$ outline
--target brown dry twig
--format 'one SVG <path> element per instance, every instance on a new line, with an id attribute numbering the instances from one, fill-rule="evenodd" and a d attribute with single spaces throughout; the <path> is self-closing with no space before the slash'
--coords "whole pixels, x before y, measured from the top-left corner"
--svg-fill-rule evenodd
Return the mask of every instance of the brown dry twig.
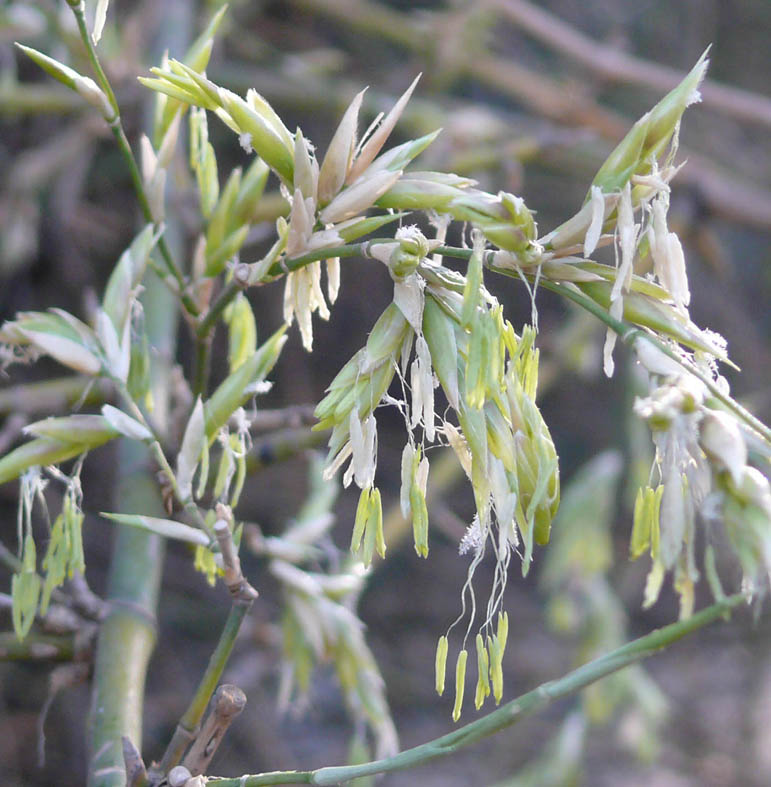
<path id="1" fill-rule="evenodd" d="M 496 9 L 517 26 L 542 43 L 579 63 L 608 82 L 632 84 L 646 87 L 658 92 L 669 92 L 682 80 L 682 72 L 628 54 L 614 47 L 592 39 L 547 11 L 524 0 L 488 0 L 489 6 Z M 717 83 L 707 78 L 700 87 L 703 103 L 711 109 L 724 113 L 738 120 L 771 126 L 771 99 L 756 93 Z"/>
<path id="2" fill-rule="evenodd" d="M 242 690 L 236 686 L 229 684 L 222 684 L 216 691 L 212 699 L 211 710 L 202 725 L 199 734 L 186 755 L 182 763 L 190 772 L 192 776 L 205 773 L 208 766 L 230 725 L 243 710 L 246 704 L 246 696 Z"/>
<path id="3" fill-rule="evenodd" d="M 448 63 L 446 53 L 441 62 L 455 78 L 470 77 L 525 105 L 539 115 L 557 123 L 590 129 L 614 144 L 624 136 L 629 126 L 629 120 L 611 109 L 601 106 L 585 91 L 578 93 L 562 84 L 558 79 L 542 74 L 493 52 L 477 51 L 459 41 L 454 50 L 457 60 Z M 686 168 L 679 176 L 680 185 L 690 185 L 705 208 L 714 216 L 762 229 L 771 227 L 771 199 L 763 189 L 738 179 L 729 170 L 680 146 L 681 155 L 697 165 Z M 366 34 L 377 35 L 420 55 L 426 54 L 426 18 L 418 14 L 399 12 L 368 0 L 293 0 L 298 6 L 329 17 L 342 24 Z M 752 112 L 747 103 L 758 104 L 753 119 L 771 125 L 771 103 L 768 99 L 733 88 L 717 85 L 708 81 L 702 94 L 707 105 L 727 112 L 730 106 L 733 117 L 749 120 Z M 649 69 L 643 69 L 643 77 L 635 82 L 664 91 L 675 85 L 683 76 L 677 71 L 656 66 L 654 70 L 662 69 L 653 83 L 649 78 Z M 584 40 L 582 47 L 590 46 L 596 51 L 591 62 L 597 61 L 602 46 L 576 32 Z M 508 0 L 489 0 L 502 11 Z M 637 64 L 638 59 L 611 50 L 633 64 Z M 517 8 L 528 10 L 533 8 L 520 0 L 516 0 Z M 639 59 L 644 67 L 653 65 Z M 570 27 L 561 22 L 562 26 L 575 33 Z M 533 30 L 542 28 L 533 24 Z"/>

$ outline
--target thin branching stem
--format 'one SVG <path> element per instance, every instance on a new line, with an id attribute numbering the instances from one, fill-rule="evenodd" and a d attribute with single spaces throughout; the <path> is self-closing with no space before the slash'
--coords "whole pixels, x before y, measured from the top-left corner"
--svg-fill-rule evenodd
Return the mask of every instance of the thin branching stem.
<path id="1" fill-rule="evenodd" d="M 121 152 L 128 166 L 132 182 L 144 219 L 149 222 L 155 223 L 140 171 L 136 160 L 122 126 L 119 115 L 110 123 L 110 128 Z M 181 301 L 187 312 L 193 316 L 197 316 L 199 309 L 189 294 L 185 292 L 186 284 L 185 277 L 173 258 L 166 240 L 162 234 L 157 244 L 167 270 L 173 277 L 176 283 Z"/>
<path id="2" fill-rule="evenodd" d="M 682 366 L 704 384 L 712 395 L 767 442 L 771 445 L 771 429 L 731 397 L 726 394 L 705 374 L 690 364 L 684 363 L 684 359 L 666 343 L 649 333 L 625 321 L 615 319 L 601 306 L 585 295 L 561 284 L 541 279 L 542 286 L 574 302 L 594 315 L 616 333 L 623 342 L 631 346 L 638 338 L 649 342 L 670 358 Z"/>
<path id="3" fill-rule="evenodd" d="M 700 380 L 707 387 L 711 394 L 771 445 L 771 429 L 758 419 L 732 398 L 720 390 L 716 384 L 699 370 L 688 364 L 664 342 L 630 323 L 613 318 L 604 308 L 587 296 L 562 284 L 541 277 L 540 285 L 574 302 L 592 314 L 617 333 L 624 343 L 631 344 L 640 337 L 650 342 Z M 315 250 L 299 256 L 280 260 L 268 271 L 271 277 L 295 271 L 314 262 L 332 257 L 370 257 L 370 247 L 376 243 L 393 242 L 393 239 L 378 239 Z M 232 280 L 222 291 L 199 324 L 198 331 L 204 333 L 211 328 L 227 306 L 242 288 Z M 468 260 L 472 253 L 471 249 L 448 246 L 439 246 L 434 250 L 436 254 Z M 519 272 L 488 265 L 494 272 L 519 279 Z M 528 272 L 523 269 L 523 274 L 528 277 Z"/>
<path id="4" fill-rule="evenodd" d="M 172 738 L 155 770 L 160 774 L 165 774 L 181 761 L 185 751 L 192 742 L 210 699 L 218 685 L 243 621 L 251 607 L 251 602 L 234 600 L 216 647 L 210 658 L 208 666 L 186 711 L 178 723 Z"/>
<path id="5" fill-rule="evenodd" d="M 268 272 L 267 277 L 271 279 L 300 269 L 314 262 L 335 257 L 345 258 L 359 256 L 368 257 L 368 248 L 371 243 L 382 242 L 393 242 L 393 238 L 386 238 L 315 250 L 293 258 L 285 258 L 275 263 Z M 222 314 L 227 307 L 244 287 L 233 279 L 222 289 L 208 310 L 198 323 L 195 333 L 200 337 L 208 336 Z"/>
<path id="6" fill-rule="evenodd" d="M 114 117 L 109 123 L 110 129 L 127 164 L 133 185 L 144 219 L 149 222 L 155 223 L 138 165 L 122 125 L 119 106 L 110 82 L 103 69 L 95 47 L 87 28 L 84 4 L 81 2 L 71 6 L 76 19 L 81 39 L 85 47 L 99 86 L 105 94 L 114 113 Z M 193 299 L 185 292 L 186 284 L 184 275 L 174 259 L 165 238 L 161 236 L 158 241 L 158 247 L 167 269 L 176 282 L 182 303 L 187 312 L 196 317 L 199 311 Z"/>
<path id="7" fill-rule="evenodd" d="M 88 32 L 85 16 L 85 6 L 84 2 L 69 3 L 71 8 L 75 16 L 80 36 L 85 48 L 99 85 L 105 94 L 114 112 L 119 116 L 119 107 L 114 92 L 108 79 L 102 67 L 92 39 Z"/>
<path id="8" fill-rule="evenodd" d="M 724 616 L 747 599 L 741 594 L 736 594 L 708 607 L 689 618 L 658 629 L 588 663 L 558 679 L 543 684 L 481 718 L 437 739 L 404 751 L 392 757 L 358 765 L 322 768 L 312 771 L 294 771 L 267 773 L 231 779 L 210 778 L 209 783 L 221 787 L 256 787 L 264 785 L 298 784 L 333 785 L 362 777 L 420 766 L 440 757 L 448 755 L 511 726 L 525 717 L 542 710 L 556 700 L 572 695 L 603 678 L 636 662 L 646 659 L 686 636 Z"/>
<path id="9" fill-rule="evenodd" d="M 196 333 L 198 339 L 209 337 L 217 322 L 226 308 L 243 288 L 237 284 L 234 280 L 230 280 L 219 293 L 210 307 L 197 324 Z"/>
<path id="10" fill-rule="evenodd" d="M 207 393 L 211 360 L 211 348 L 212 336 L 208 332 L 204 335 L 199 335 L 196 330 L 195 341 L 195 352 L 194 371 L 192 383 L 192 392 L 194 399 L 200 396 L 206 397 Z"/>
<path id="11" fill-rule="evenodd" d="M 152 769 L 153 773 L 163 775 L 180 762 L 186 750 L 196 737 L 202 719 L 211 698 L 219 683 L 242 624 L 258 594 L 243 576 L 228 521 L 220 519 L 214 527 L 224 563 L 224 578 L 233 599 L 230 611 L 219 640 L 197 689 L 186 711 L 180 720 L 159 764 Z M 218 514 L 223 509 L 227 511 L 226 507 L 218 507 Z"/>

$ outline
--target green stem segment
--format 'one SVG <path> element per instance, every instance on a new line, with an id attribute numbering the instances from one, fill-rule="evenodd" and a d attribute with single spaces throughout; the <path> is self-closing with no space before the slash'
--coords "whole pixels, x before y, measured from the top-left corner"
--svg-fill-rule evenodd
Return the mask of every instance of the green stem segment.
<path id="1" fill-rule="evenodd" d="M 30 632 L 24 640 L 20 642 L 15 633 L 3 632 L 0 635 L 0 661 L 40 661 L 65 662 L 72 661 L 76 655 L 76 649 L 75 634 L 44 634 L 36 632 Z"/>
<path id="2" fill-rule="evenodd" d="M 164 554 L 164 541 L 156 535 L 132 528 L 117 528 L 107 596 L 111 609 L 101 626 L 96 653 L 88 736 L 89 748 L 88 787 L 124 787 L 126 781 L 122 741 L 124 735 L 138 748 L 141 744 L 142 711 L 146 670 L 156 639 L 155 618 Z M 148 272 L 144 297 L 148 340 L 157 352 L 151 367 L 151 384 L 156 420 L 165 435 L 170 385 L 169 372 L 176 342 L 177 298 L 158 277 Z M 165 512 L 152 471 L 152 457 L 148 446 L 123 440 L 119 446 L 116 510 L 163 517 Z M 87 31 L 82 2 L 72 6 L 81 36 L 101 87 L 116 113 L 110 127 L 129 169 L 145 220 L 153 221 L 137 164 L 121 124 L 117 103 Z M 196 314 L 195 306 L 185 292 L 184 277 L 174 261 L 165 238 L 160 238 L 159 247 L 167 267 L 178 284 L 181 298 L 186 308 Z"/>
<path id="3" fill-rule="evenodd" d="M 268 279 L 298 270 L 314 262 L 335 257 L 345 258 L 359 256 L 369 257 L 368 250 L 370 243 L 385 242 L 393 242 L 392 238 L 374 240 L 315 250 L 294 258 L 285 258 L 274 264 L 267 273 Z M 223 312 L 236 296 L 244 287 L 232 279 L 221 291 L 206 313 L 200 320 L 195 331 L 199 337 L 208 336 Z"/>
<path id="4" fill-rule="evenodd" d="M 119 148 L 128 166 L 133 186 L 144 218 L 147 222 L 155 223 L 139 169 L 131 148 L 122 126 L 119 114 L 110 125 L 111 130 Z M 187 286 L 184 275 L 175 262 L 165 238 L 163 234 L 159 239 L 157 245 L 167 270 L 173 277 L 179 290 L 179 295 L 183 305 L 188 313 L 193 316 L 198 316 L 199 310 L 194 301 L 185 290 Z"/>
<path id="5" fill-rule="evenodd" d="M 613 318 L 606 309 L 586 295 L 567 286 L 541 278 L 540 285 L 574 302 L 592 314 L 618 334 L 622 341 L 631 344 L 639 338 L 649 341 L 668 357 L 682 365 L 683 359 L 665 343 L 631 323 Z M 367 241 L 315 250 L 294 258 L 284 259 L 274 265 L 269 272 L 269 276 L 277 276 L 297 270 L 313 262 L 333 257 L 347 258 L 357 256 L 370 257 L 370 245 L 393 241 L 393 239 L 373 239 Z M 698 370 L 689 365 L 684 367 L 705 385 L 712 395 L 771 445 L 771 429 L 716 386 L 714 382 Z M 228 305 L 242 288 L 232 280 L 222 291 L 198 325 L 197 332 L 199 336 L 207 335 Z M 439 246 L 434 250 L 436 254 L 468 260 L 473 250 L 447 246 Z M 519 278 L 518 274 L 510 270 L 490 266 L 492 271 L 514 278 Z"/>
<path id="6" fill-rule="evenodd" d="M 561 284 L 542 279 L 540 285 L 574 302 L 591 313 L 615 332 L 623 342 L 630 345 L 639 339 L 648 341 L 669 358 L 682 365 L 684 360 L 666 344 L 650 334 L 627 322 L 615 319 L 603 307 L 587 296 Z M 771 429 L 731 397 L 725 394 L 712 380 L 697 369 L 687 364 L 686 370 L 699 379 L 716 399 L 754 430 L 771 445 Z"/>
<path id="7" fill-rule="evenodd" d="M 266 785 L 305 784 L 320 785 L 336 785 L 357 778 L 420 766 L 440 757 L 448 755 L 511 726 L 523 718 L 542 710 L 554 701 L 576 693 L 597 681 L 623 668 L 653 655 L 684 637 L 724 616 L 747 599 L 738 593 L 710 606 L 689 618 L 658 629 L 584 665 L 556 680 L 545 683 L 483 717 L 437 739 L 402 752 L 392 757 L 358 765 L 320 768 L 314 771 L 277 772 L 222 779 L 210 778 L 208 783 L 220 787 L 256 787 Z"/>
<path id="8" fill-rule="evenodd" d="M 119 107 L 110 83 L 104 72 L 100 62 L 92 39 L 88 32 L 85 16 L 85 6 L 84 2 L 73 3 L 67 0 L 75 16 L 80 36 L 85 47 L 100 88 L 102 89 L 116 115 L 119 116 Z"/>
<path id="9" fill-rule="evenodd" d="M 122 526 L 117 530 L 107 599 L 112 607 L 101 627 L 96 656 L 89 728 L 90 754 L 88 784 L 92 787 L 123 787 L 125 783 L 121 737 L 127 735 L 138 747 L 141 742 L 142 707 L 146 669 L 155 641 L 155 617 L 164 549 L 164 541 L 151 533 Z M 119 484 L 116 503 L 120 511 L 160 516 L 165 515 L 157 487 L 148 468 L 149 456 L 147 448 L 141 444 L 123 440 L 119 448 Z"/>
<path id="10" fill-rule="evenodd" d="M 111 131 L 128 166 L 134 188 L 144 217 L 147 222 L 155 223 L 139 169 L 121 122 L 120 109 L 111 85 L 102 67 L 95 47 L 87 29 L 84 3 L 70 4 L 77 23 L 81 39 L 85 47 L 99 86 L 105 94 L 114 112 L 114 117 L 109 124 Z M 176 281 L 183 305 L 191 316 L 197 316 L 199 310 L 193 299 L 185 292 L 186 284 L 184 275 L 175 262 L 164 236 L 158 240 L 158 248 L 169 272 Z"/>
<path id="11" fill-rule="evenodd" d="M 232 650 L 242 623 L 251 608 L 252 599 L 236 599 L 233 603 L 216 648 L 210 658 L 207 668 L 185 713 L 180 720 L 173 736 L 158 766 L 153 770 L 161 774 L 165 774 L 181 761 L 185 751 L 194 738 L 212 695 L 217 687 Z"/>

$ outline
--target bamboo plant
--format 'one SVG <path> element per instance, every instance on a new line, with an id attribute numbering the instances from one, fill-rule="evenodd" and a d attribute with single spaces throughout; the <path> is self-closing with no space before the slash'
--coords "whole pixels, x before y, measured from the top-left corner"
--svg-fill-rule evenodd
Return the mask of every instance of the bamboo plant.
<path id="1" fill-rule="evenodd" d="M 82 1 L 69 1 L 93 70 L 90 77 L 39 51 L 19 45 L 27 56 L 102 114 L 130 171 L 144 225 L 115 264 L 93 318 L 86 320 L 60 309 L 21 313 L 0 327 L 3 364 L 33 362 L 44 354 L 79 375 L 77 385 L 102 392 L 82 408 L 27 424 L 25 441 L 0 458 L 0 483 L 20 482 L 17 544 L 1 553 L 11 570 L 12 627 L 19 642 L 39 636 L 50 609 L 69 595 L 86 568 L 81 532 L 88 501 L 79 474 L 91 451 L 116 440 L 122 456 L 153 470 L 124 485 L 113 510 L 100 515 L 118 524 L 121 539 L 107 604 L 95 604 L 99 633 L 93 678 L 90 784 L 329 784 L 417 765 L 456 750 L 647 656 L 765 592 L 771 567 L 771 490 L 767 478 L 748 461 L 748 444 L 771 451 L 771 430 L 735 401 L 719 368 L 730 361 L 722 337 L 693 323 L 683 249 L 667 218 L 681 117 L 695 101 L 708 64 L 706 53 L 680 83 L 634 125 L 596 174 L 573 218 L 543 233 L 521 196 L 485 192 L 471 179 L 414 165 L 439 131 L 390 147 L 387 143 L 420 79 L 359 138 L 362 92 L 354 96 L 322 154 L 299 128 L 293 133 L 255 88 L 242 96 L 211 80 L 205 71 L 225 10 L 218 12 L 182 60 L 167 58 L 138 79 L 155 99 L 152 134 L 142 137 L 138 159 L 126 139 L 115 94 L 101 66 L 97 46 L 108 4 L 100 1 L 94 29 L 88 30 Z M 388 541 L 378 476 L 378 414 L 394 407 L 405 423 L 398 498 L 419 558 L 431 560 L 431 448 L 447 446 L 469 480 L 476 511 L 459 546 L 470 558 L 454 624 L 436 638 L 435 687 L 442 694 L 450 660 L 455 722 L 464 714 L 466 672 L 476 671 L 474 706 L 499 705 L 504 697 L 503 659 L 511 622 L 503 603 L 512 557 L 526 576 L 538 545 L 549 545 L 560 502 L 559 462 L 552 436 L 537 403 L 539 362 L 537 296 L 543 287 L 576 304 L 607 327 L 602 368 L 613 376 L 615 343 L 630 346 L 647 377 L 648 391 L 634 402 L 634 415 L 649 427 L 656 450 L 648 481 L 638 493 L 630 539 L 630 556 L 652 558 L 642 603 L 653 605 L 669 575 L 680 597 L 680 621 L 624 645 L 619 631 L 610 652 L 430 743 L 400 753 L 378 668 L 354 609 L 373 560 L 387 558 Z M 219 779 L 208 775 L 209 740 L 219 740 L 242 701 L 220 690 L 204 720 L 243 621 L 259 597 L 240 567 L 239 548 L 267 558 L 270 574 L 284 587 L 282 703 L 309 687 L 316 663 L 332 659 L 350 711 L 372 733 L 374 761 L 363 764 Z M 384 265 L 393 283 L 393 298 L 373 326 L 360 326 L 361 348 L 343 364 L 315 409 L 315 428 L 328 443 L 326 459 L 311 462 L 311 493 L 293 525 L 279 538 L 268 538 L 239 520 L 238 503 L 249 472 L 247 461 L 260 400 L 295 323 L 306 351 L 313 352 L 314 319 L 329 319 L 347 266 Z M 233 605 L 206 668 L 164 751 L 147 768 L 141 755 L 141 699 L 160 578 L 161 543 L 169 539 L 186 542 L 205 581 L 227 587 Z M 186 261 L 168 238 L 166 186 L 170 166 L 182 144 L 197 193 L 201 228 Z M 360 489 L 347 557 L 326 573 L 310 569 L 330 528 L 339 477 Z M 711 546 L 699 567 L 693 542 L 704 521 L 722 529 L 743 573 L 739 592 L 724 592 Z M 272 180 L 287 205 L 264 257 L 247 261 L 241 255 Z M 175 351 L 166 342 L 182 313 L 195 362 L 182 393 L 171 394 L 166 376 Z M 532 324 L 515 328 L 493 292 L 496 276 L 515 278 L 531 294 Z M 243 165 L 223 174 L 208 123 L 224 123 L 243 147 Z M 259 325 L 246 293 L 262 286 L 284 303 L 282 325 Z M 43 540 L 32 526 L 47 483 L 63 489 L 63 506 Z M 212 334 L 221 325 L 228 331 L 228 369 L 223 379 L 211 380 Z M 481 605 L 475 591 L 475 570 L 487 559 L 495 565 L 493 586 Z M 695 588 L 704 572 L 715 604 L 696 613 Z M 558 557 L 550 558 L 544 582 L 555 589 L 567 570 Z M 463 245 L 447 244 L 450 225 L 462 226 Z M 614 264 L 593 259 L 600 247 L 612 247 Z M 170 411 L 185 412 L 178 426 Z"/>

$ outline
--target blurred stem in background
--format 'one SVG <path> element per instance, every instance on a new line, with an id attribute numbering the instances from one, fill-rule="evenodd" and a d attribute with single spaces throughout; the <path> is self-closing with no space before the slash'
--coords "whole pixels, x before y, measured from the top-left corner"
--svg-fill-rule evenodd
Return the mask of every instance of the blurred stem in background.
<path id="1" fill-rule="evenodd" d="M 156 612 L 166 541 L 157 535 L 136 528 L 116 527 L 107 598 L 112 607 L 102 626 L 97 647 L 88 740 L 90 749 L 88 782 L 91 787 L 122 787 L 126 780 L 121 736 L 127 736 L 137 748 L 141 748 L 145 675 L 156 637 Z M 143 298 L 149 344 L 157 349 L 151 363 L 151 388 L 157 422 L 165 432 L 168 428 L 168 408 L 172 362 L 175 357 L 178 299 L 156 275 L 148 270 Z M 165 512 L 153 470 L 151 448 L 124 438 L 118 456 L 116 511 L 164 516 Z M 158 8 L 156 50 L 184 51 L 190 40 L 194 7 L 183 0 L 170 0 Z M 175 217 L 168 216 L 164 235 L 172 244 L 181 246 Z"/>

